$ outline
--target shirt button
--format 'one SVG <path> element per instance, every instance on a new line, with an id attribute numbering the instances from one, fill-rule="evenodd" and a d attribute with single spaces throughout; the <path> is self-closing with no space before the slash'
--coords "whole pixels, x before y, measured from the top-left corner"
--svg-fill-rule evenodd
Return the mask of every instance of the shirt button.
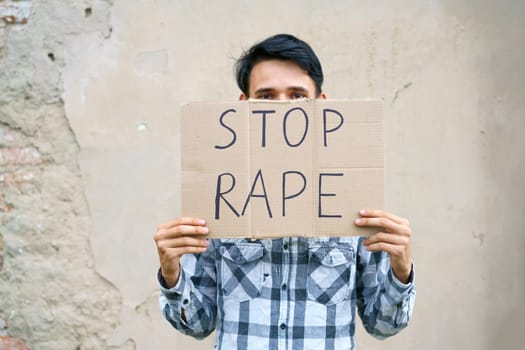
<path id="1" fill-rule="evenodd" d="M 190 302 L 189 301 L 188 299 L 184 299 L 183 302 L 184 305 L 186 305 Z"/>
<path id="2" fill-rule="evenodd" d="M 287 290 L 287 285 L 285 284 L 282 285 L 282 290 L 285 291 Z"/>
<path id="3" fill-rule="evenodd" d="M 286 324 L 284 323 L 283 322 L 280 326 L 280 327 L 282 330 L 286 329 Z"/>
<path id="4" fill-rule="evenodd" d="M 288 248 L 288 244 L 286 243 L 284 243 L 283 248 L 285 250 L 289 249 Z"/>

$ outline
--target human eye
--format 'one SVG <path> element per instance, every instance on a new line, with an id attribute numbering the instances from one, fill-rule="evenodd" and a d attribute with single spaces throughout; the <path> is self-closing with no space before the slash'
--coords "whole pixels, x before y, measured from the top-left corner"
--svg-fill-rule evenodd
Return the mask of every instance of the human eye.
<path id="1" fill-rule="evenodd" d="M 256 98 L 258 99 L 262 99 L 269 100 L 273 99 L 273 96 L 272 95 L 268 93 L 264 93 L 264 94 L 257 95 Z"/>
<path id="2" fill-rule="evenodd" d="M 306 95 L 306 94 L 298 92 L 296 92 L 292 94 L 291 98 L 294 99 L 299 99 L 308 97 Z"/>

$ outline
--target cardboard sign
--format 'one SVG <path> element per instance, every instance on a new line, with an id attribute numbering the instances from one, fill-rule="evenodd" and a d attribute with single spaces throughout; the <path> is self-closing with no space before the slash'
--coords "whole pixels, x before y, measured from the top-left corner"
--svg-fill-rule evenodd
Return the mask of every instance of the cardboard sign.
<path id="1" fill-rule="evenodd" d="M 354 223 L 361 208 L 384 208 L 384 180 L 382 100 L 318 100 L 264 101 L 258 100 L 212 103 L 194 103 L 183 106 L 181 121 L 182 177 L 182 215 L 206 219 L 212 237 L 237 237 L 268 238 L 290 236 L 327 236 L 366 235 L 377 232 L 378 228 L 358 228 Z"/>

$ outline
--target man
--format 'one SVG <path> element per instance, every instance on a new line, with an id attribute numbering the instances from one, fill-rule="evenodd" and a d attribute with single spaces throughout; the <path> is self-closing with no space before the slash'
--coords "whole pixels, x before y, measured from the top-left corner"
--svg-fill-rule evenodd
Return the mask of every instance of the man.
<path id="1" fill-rule="evenodd" d="M 398 332 L 406 326 L 411 316 L 415 297 L 410 246 L 411 229 L 407 220 L 382 210 L 363 209 L 355 225 L 381 227 L 381 231 L 369 237 L 287 238 L 267 240 L 233 239 L 203 239 L 208 232 L 205 222 L 198 218 L 183 217 L 160 225 L 154 236 L 161 264 L 158 275 L 161 291 L 160 304 L 165 317 L 179 331 L 200 339 L 217 330 L 216 349 L 355 349 L 355 310 L 357 310 L 367 331 L 381 340 Z M 269 38 L 253 46 L 237 62 L 237 82 L 242 92 L 239 99 L 244 100 L 251 98 L 281 100 L 304 98 L 327 98 L 322 90 L 323 74 L 318 58 L 308 44 L 290 35 L 281 34 Z"/>

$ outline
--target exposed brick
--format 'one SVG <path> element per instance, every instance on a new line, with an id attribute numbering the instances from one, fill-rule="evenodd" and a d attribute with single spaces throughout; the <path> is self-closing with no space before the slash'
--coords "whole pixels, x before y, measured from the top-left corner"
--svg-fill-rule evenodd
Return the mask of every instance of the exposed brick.
<path id="1" fill-rule="evenodd" d="M 36 165 L 42 163 L 41 153 L 34 147 L 6 147 L 4 148 L 0 148 L 0 165 Z"/>
<path id="2" fill-rule="evenodd" d="M 2 125 L 0 125 L 0 146 L 4 146 L 4 147 L 8 146 L 12 146 L 14 143 L 18 141 L 20 137 L 19 137 L 17 132 L 10 128 Z"/>
<path id="3" fill-rule="evenodd" d="M 14 338 L 7 336 L 0 336 L 0 350 L 28 350 L 28 348 L 23 340 L 18 338 Z"/>
<path id="4" fill-rule="evenodd" d="M 12 204 L 6 201 L 5 202 L 5 197 L 2 195 L 0 195 L 0 212 L 10 212 L 14 207 Z M 1 270 L 1 261 L 0 263 L 0 272 Z M 0 249 L 0 253 L 1 255 L 1 251 Z M 0 247 L 1 250 L 1 245 Z M 1 244 L 1 241 L 0 243 Z"/>
<path id="5" fill-rule="evenodd" d="M 35 179 L 35 173 L 22 170 L 18 170 L 13 172 L 0 173 L 0 187 L 9 188 L 7 187 L 19 189 L 23 184 L 32 183 Z"/>

